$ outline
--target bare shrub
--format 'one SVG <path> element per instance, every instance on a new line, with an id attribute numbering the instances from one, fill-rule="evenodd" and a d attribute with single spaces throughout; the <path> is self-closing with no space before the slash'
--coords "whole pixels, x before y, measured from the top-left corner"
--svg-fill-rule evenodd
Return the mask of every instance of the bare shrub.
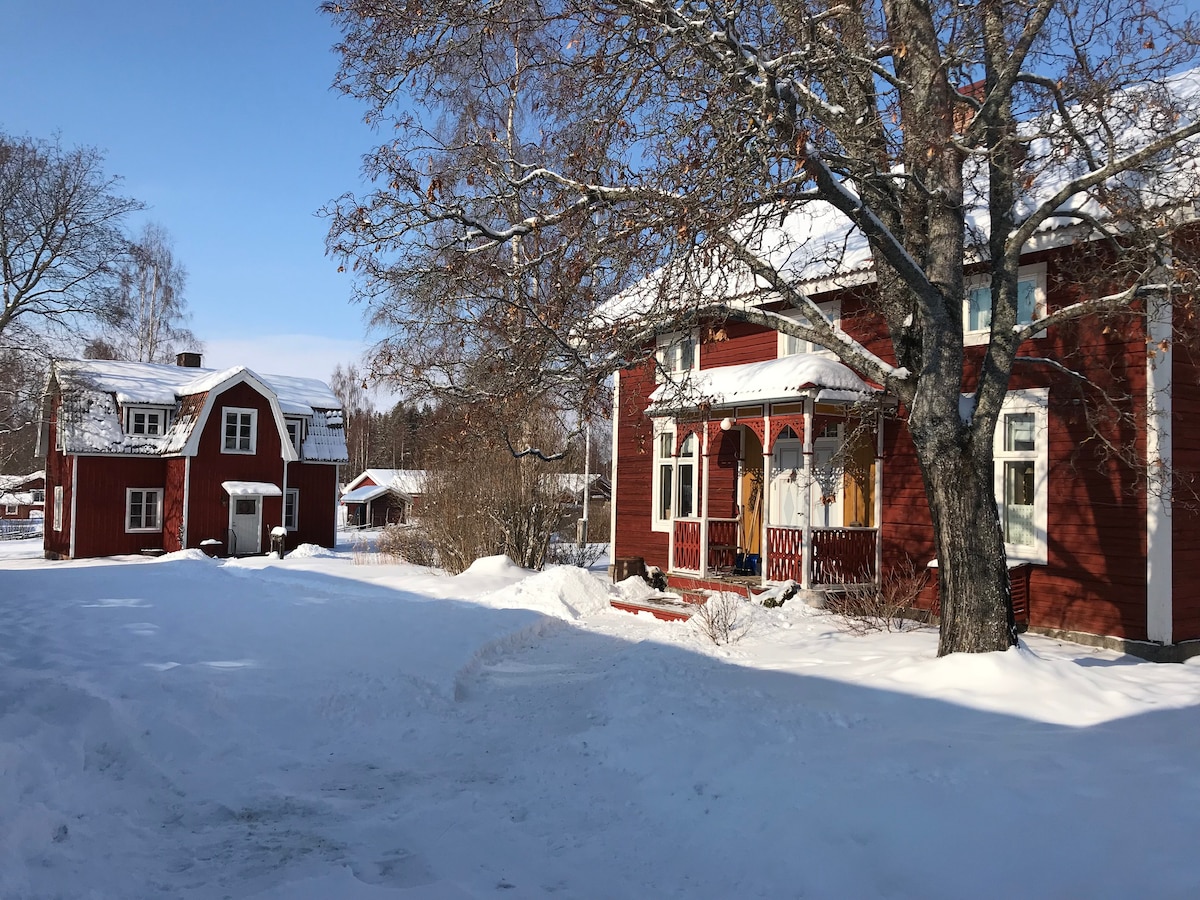
<path id="1" fill-rule="evenodd" d="M 877 631 L 898 632 L 913 624 L 912 613 L 919 595 L 928 580 L 928 570 L 915 565 L 910 557 L 903 560 L 885 573 L 878 584 L 853 587 L 827 595 L 826 609 L 840 618 L 840 627 L 848 633 L 861 635 Z"/>
<path id="2" fill-rule="evenodd" d="M 421 566 L 436 566 L 438 562 L 437 552 L 429 538 L 418 525 L 391 524 L 382 529 L 376 536 L 376 548 L 380 555 Z"/>
<path id="3" fill-rule="evenodd" d="M 583 568 L 589 568 L 603 556 L 607 548 L 607 543 L 595 543 L 579 544 L 568 540 L 550 544 L 546 556 L 546 564 L 577 566 Z"/>
<path id="4" fill-rule="evenodd" d="M 716 645 L 725 645 L 741 640 L 748 628 L 748 623 L 742 615 L 743 602 L 736 594 L 725 592 L 711 594 L 703 604 L 698 604 L 692 618 L 703 635 L 707 637 Z"/>

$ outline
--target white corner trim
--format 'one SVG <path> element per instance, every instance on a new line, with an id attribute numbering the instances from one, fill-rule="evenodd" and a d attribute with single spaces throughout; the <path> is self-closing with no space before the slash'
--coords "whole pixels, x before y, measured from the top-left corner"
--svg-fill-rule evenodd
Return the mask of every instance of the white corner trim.
<path id="1" fill-rule="evenodd" d="M 181 517 L 182 525 L 180 539 L 181 537 L 181 550 L 188 549 L 189 501 L 190 495 L 190 476 L 191 460 L 192 456 L 184 457 L 185 467 Z"/>
<path id="2" fill-rule="evenodd" d="M 70 527 L 69 556 L 72 560 L 76 558 L 77 501 L 78 493 L 78 455 L 72 455 L 71 499 L 70 510 L 71 518 Z"/>
<path id="3" fill-rule="evenodd" d="M 1154 296 L 1148 304 L 1147 329 L 1149 344 L 1147 358 L 1146 398 L 1147 530 L 1146 575 L 1147 607 L 1147 638 L 1165 644 L 1173 644 L 1173 536 L 1171 483 L 1173 458 L 1171 428 L 1172 406 L 1172 317 L 1171 298 Z"/>

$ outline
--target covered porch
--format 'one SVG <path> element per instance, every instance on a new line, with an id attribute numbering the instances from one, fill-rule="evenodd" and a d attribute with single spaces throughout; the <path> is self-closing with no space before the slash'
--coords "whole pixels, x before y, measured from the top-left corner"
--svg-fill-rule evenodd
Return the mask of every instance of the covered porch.
<path id="1" fill-rule="evenodd" d="M 732 367 L 715 377 L 697 378 L 713 401 L 688 407 L 657 390 L 650 412 L 656 416 L 655 511 L 659 529 L 669 531 L 669 574 L 707 580 L 730 580 L 767 585 L 795 580 L 803 589 L 822 590 L 877 583 L 882 551 L 879 531 L 882 509 L 882 424 L 879 404 L 865 402 L 878 392 L 843 366 L 824 357 L 790 358 Z"/>

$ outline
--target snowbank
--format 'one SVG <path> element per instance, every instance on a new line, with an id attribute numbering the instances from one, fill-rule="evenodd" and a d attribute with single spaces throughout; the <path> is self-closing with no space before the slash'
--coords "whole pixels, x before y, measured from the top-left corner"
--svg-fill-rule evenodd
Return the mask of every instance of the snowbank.
<path id="1" fill-rule="evenodd" d="M 607 581 L 579 567 L 560 566 L 551 568 L 484 596 L 481 601 L 498 608 L 518 608 L 536 611 L 565 620 L 572 621 L 609 610 L 611 596 Z"/>

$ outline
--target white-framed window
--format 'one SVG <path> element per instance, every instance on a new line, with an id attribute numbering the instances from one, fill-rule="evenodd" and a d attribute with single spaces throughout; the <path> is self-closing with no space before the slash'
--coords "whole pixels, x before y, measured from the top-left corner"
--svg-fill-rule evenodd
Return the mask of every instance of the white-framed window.
<path id="1" fill-rule="evenodd" d="M 58 485 L 53 488 L 53 513 L 52 524 L 53 530 L 57 532 L 62 530 L 63 524 L 64 490 L 63 486 Z"/>
<path id="2" fill-rule="evenodd" d="M 35 503 L 45 503 L 45 491 L 42 489 L 34 489 L 32 492 L 32 501 Z"/>
<path id="3" fill-rule="evenodd" d="M 162 531 L 162 489 L 131 488 L 126 491 L 127 498 L 126 507 L 126 532 L 139 532 Z"/>
<path id="4" fill-rule="evenodd" d="M 681 444 L 676 464 L 676 518 L 690 518 L 698 515 L 697 498 L 698 465 L 697 438 L 695 432 L 686 436 Z"/>
<path id="5" fill-rule="evenodd" d="M 652 531 L 667 531 L 671 528 L 672 513 L 674 506 L 674 450 L 675 434 L 673 428 L 664 424 L 660 424 L 655 427 L 652 482 L 653 505 L 652 514 Z"/>
<path id="6" fill-rule="evenodd" d="M 1005 398 L 994 435 L 993 452 L 994 487 L 1007 554 L 1012 559 L 1043 563 L 1047 560 L 1046 528 L 1048 452 L 1047 412 L 1048 392 L 1045 388 L 1010 392 Z"/>
<path id="7" fill-rule="evenodd" d="M 779 332 L 777 357 L 781 358 L 802 353 L 810 353 L 832 358 L 836 358 L 834 354 L 818 344 Z M 840 301 L 829 301 L 824 303 L 818 304 L 823 313 L 833 324 L 835 328 L 840 328 Z M 792 310 L 779 311 L 781 315 L 807 325 L 808 320 L 801 310 Z"/>
<path id="8" fill-rule="evenodd" d="M 298 526 L 299 489 L 289 489 L 285 492 L 284 499 L 284 507 L 283 524 L 286 529 L 290 531 L 296 531 Z"/>
<path id="9" fill-rule="evenodd" d="M 222 453 L 239 453 L 254 454 L 256 447 L 257 425 L 257 410 L 240 408 L 223 408 L 223 436 Z"/>
<path id="10" fill-rule="evenodd" d="M 971 345 L 986 343 L 989 338 L 992 318 L 992 304 L 990 279 L 987 275 L 967 278 L 963 308 L 964 344 Z M 1017 324 L 1027 324 L 1046 313 L 1046 267 L 1044 263 L 1020 268 L 1018 276 Z"/>
<path id="11" fill-rule="evenodd" d="M 5 503 L 5 511 L 6 515 L 16 515 L 19 511 L 19 503 Z"/>
<path id="12" fill-rule="evenodd" d="M 169 417 L 168 410 L 164 408 L 154 408 L 132 407 L 126 410 L 126 430 L 129 435 L 150 436 L 161 436 L 165 433 L 169 423 Z"/>
<path id="13" fill-rule="evenodd" d="M 285 418 L 285 424 L 290 442 L 297 453 L 300 453 L 301 447 L 304 437 L 304 423 L 302 419 L 298 418 Z"/>
<path id="14" fill-rule="evenodd" d="M 694 332 L 676 332 L 658 336 L 656 350 L 656 378 L 661 382 L 672 376 L 678 376 L 699 367 L 699 345 Z"/>

